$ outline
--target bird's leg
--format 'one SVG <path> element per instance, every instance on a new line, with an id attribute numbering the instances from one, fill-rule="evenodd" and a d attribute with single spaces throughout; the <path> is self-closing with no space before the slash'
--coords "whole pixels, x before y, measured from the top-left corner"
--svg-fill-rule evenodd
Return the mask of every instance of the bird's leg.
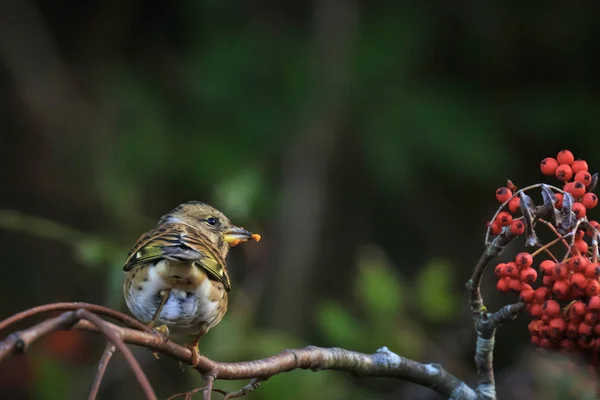
<path id="1" fill-rule="evenodd" d="M 199 364 L 200 360 L 201 354 L 199 350 L 199 341 L 202 336 L 207 332 L 205 331 L 201 331 L 189 344 L 185 345 L 191 350 L 192 354 L 192 367 L 195 367 L 194 368 Z"/>
<path id="2" fill-rule="evenodd" d="M 163 308 L 167 301 L 171 292 L 170 287 L 169 289 L 161 290 L 159 293 L 161 300 L 152 318 L 147 326 L 148 328 L 161 333 L 168 336 L 168 328 L 166 325 L 162 325 L 155 328 L 156 321 L 157 321 Z"/>
<path id="3" fill-rule="evenodd" d="M 153 333 L 156 333 L 163 337 L 165 343 L 168 339 L 169 335 L 169 330 L 166 324 L 155 327 L 156 322 L 159 317 L 161 312 L 169 297 L 172 289 L 166 289 L 159 292 L 161 300 L 150 322 L 148 323 L 147 328 L 152 330 Z M 157 359 L 159 359 L 158 352 L 152 352 L 153 356 Z"/>

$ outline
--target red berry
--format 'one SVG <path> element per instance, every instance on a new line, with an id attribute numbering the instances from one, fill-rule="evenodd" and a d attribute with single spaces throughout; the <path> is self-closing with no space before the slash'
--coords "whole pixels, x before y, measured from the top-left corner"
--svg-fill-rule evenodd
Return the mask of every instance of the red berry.
<path id="1" fill-rule="evenodd" d="M 586 305 L 582 302 L 580 301 L 576 301 L 569 309 L 569 317 L 570 321 L 578 323 L 582 321 L 583 320 L 586 313 L 587 309 Z"/>
<path id="2" fill-rule="evenodd" d="M 556 177 L 560 180 L 564 182 L 565 182 L 571 179 L 573 175 L 573 172 L 570 166 L 566 164 L 563 164 L 559 165 L 555 172 Z"/>
<path id="3" fill-rule="evenodd" d="M 575 178 L 574 178 L 576 182 L 581 183 L 586 187 L 590 185 L 592 181 L 592 177 L 590 173 L 586 171 L 579 171 L 579 172 L 575 174 Z"/>
<path id="4" fill-rule="evenodd" d="M 564 186 L 563 187 L 564 192 L 566 192 L 570 193 L 571 189 L 572 189 L 573 185 L 574 182 L 566 182 Z"/>
<path id="5" fill-rule="evenodd" d="M 557 160 L 551 157 L 547 157 L 541 161 L 540 168 L 542 173 L 547 176 L 551 176 L 555 174 L 556 168 L 557 168 L 559 164 Z"/>
<path id="6" fill-rule="evenodd" d="M 508 206 L 509 210 L 513 213 L 517 213 L 520 209 L 520 198 L 518 197 L 514 197 L 509 201 Z"/>
<path id="7" fill-rule="evenodd" d="M 563 334 L 566 329 L 567 323 L 561 318 L 559 317 L 555 317 L 557 318 L 552 318 L 548 324 L 552 332 L 554 330 L 559 332 Z"/>
<path id="8" fill-rule="evenodd" d="M 571 321 L 567 324 L 566 331 L 566 336 L 572 339 L 576 339 L 579 335 L 579 330 L 578 332 L 580 322 L 574 323 L 576 322 Z"/>
<path id="9" fill-rule="evenodd" d="M 495 221 L 491 223 L 490 227 L 490 231 L 492 235 L 498 235 L 502 233 L 502 225 L 497 221 Z"/>
<path id="10" fill-rule="evenodd" d="M 517 236 L 523 234 L 525 230 L 525 228 L 524 223 L 520 220 L 513 220 L 511 224 L 509 229 L 512 234 Z"/>
<path id="11" fill-rule="evenodd" d="M 520 292 L 522 288 L 522 283 L 520 280 L 516 279 L 510 279 L 508 283 L 508 287 L 510 291 L 511 290 L 515 292 Z"/>
<path id="12" fill-rule="evenodd" d="M 575 248 L 577 249 L 576 254 L 583 254 L 583 255 L 587 254 L 588 249 L 588 245 L 586 241 L 585 243 L 585 240 L 575 240 L 574 245 Z"/>
<path id="13" fill-rule="evenodd" d="M 582 202 L 583 204 L 587 209 L 591 209 L 597 206 L 598 202 L 598 198 L 595 194 L 590 192 L 583 195 Z"/>
<path id="14" fill-rule="evenodd" d="M 508 292 L 509 288 L 509 281 L 512 280 L 508 277 L 504 277 L 500 279 L 499 279 L 497 283 L 496 287 L 499 292 L 504 293 Z"/>
<path id="15" fill-rule="evenodd" d="M 585 292 L 587 296 L 594 296 L 600 294 L 600 283 L 595 279 L 590 279 L 586 288 Z"/>
<path id="16" fill-rule="evenodd" d="M 555 204 L 555 207 L 559 209 L 562 208 L 564 195 L 561 193 L 555 193 L 555 196 L 557 200 Z"/>
<path id="17" fill-rule="evenodd" d="M 593 330 L 592 326 L 586 324 L 586 323 L 583 322 L 579 325 L 578 330 L 579 334 L 585 336 L 591 336 L 593 332 Z"/>
<path id="18" fill-rule="evenodd" d="M 554 300 L 548 300 L 543 303 L 542 309 L 543 313 L 543 314 L 551 318 L 556 317 L 560 315 L 560 305 Z"/>
<path id="19" fill-rule="evenodd" d="M 586 190 L 586 186 L 581 182 L 576 181 L 578 182 L 570 182 L 566 185 L 565 186 L 565 191 L 566 191 L 571 194 L 574 198 L 580 198 L 584 195 Z M 568 189 L 567 190 L 567 185 L 569 185 Z"/>
<path id="20" fill-rule="evenodd" d="M 578 301 L 571 306 L 571 309 L 575 315 L 576 315 L 583 318 L 586 313 L 587 309 L 587 307 L 584 302 Z"/>
<path id="21" fill-rule="evenodd" d="M 584 317 L 584 323 L 591 326 L 595 325 L 598 321 L 598 313 L 589 309 L 589 306 L 588 309 L 588 313 L 587 311 Z"/>
<path id="22" fill-rule="evenodd" d="M 571 166 L 573 170 L 574 173 L 576 174 L 581 171 L 588 171 L 588 165 L 586 161 L 584 160 L 575 160 Z"/>
<path id="23" fill-rule="evenodd" d="M 569 275 L 569 271 L 566 265 L 564 264 L 556 264 L 555 268 L 554 268 L 552 277 L 556 280 L 563 280 L 567 279 Z"/>
<path id="24" fill-rule="evenodd" d="M 600 297 L 596 296 L 591 296 L 588 303 L 588 310 L 593 311 L 600 311 Z"/>
<path id="25" fill-rule="evenodd" d="M 596 263 L 590 263 L 585 267 L 584 271 L 584 275 L 588 278 L 593 279 L 597 279 L 600 275 L 600 266 Z"/>
<path id="26" fill-rule="evenodd" d="M 545 287 L 551 288 L 556 280 L 553 276 L 543 276 L 542 282 Z"/>
<path id="27" fill-rule="evenodd" d="M 563 150 L 559 152 L 557 156 L 557 160 L 559 164 L 565 164 L 572 165 L 574 161 L 574 157 L 572 152 L 568 150 Z"/>
<path id="28" fill-rule="evenodd" d="M 581 273 L 577 272 L 578 273 L 573 273 L 570 278 L 571 282 L 571 286 L 574 288 L 583 290 L 587 287 L 588 283 L 588 279 Z"/>
<path id="29" fill-rule="evenodd" d="M 541 320 L 532 320 L 528 325 L 528 329 L 531 335 L 534 336 L 539 336 L 539 330 L 541 327 L 543 325 Z"/>
<path id="30" fill-rule="evenodd" d="M 522 268 L 526 268 L 531 266 L 533 263 L 533 259 L 530 253 L 526 252 L 522 252 L 516 255 L 515 261 L 518 267 Z"/>
<path id="31" fill-rule="evenodd" d="M 532 284 L 537 280 L 537 272 L 534 268 L 528 267 L 526 267 L 522 269 L 520 273 L 520 277 L 521 281 L 525 283 Z"/>
<path id="32" fill-rule="evenodd" d="M 506 264 L 504 263 L 500 263 L 495 267 L 494 271 L 497 277 L 500 278 L 506 276 L 507 276 L 506 268 Z"/>
<path id="33" fill-rule="evenodd" d="M 554 283 L 553 288 L 553 294 L 559 299 L 565 299 L 568 297 L 570 290 L 570 285 L 568 281 L 566 280 L 559 280 Z"/>
<path id="34" fill-rule="evenodd" d="M 571 271 L 576 272 L 582 272 L 586 269 L 585 268 L 589 262 L 587 258 L 580 255 L 579 256 L 575 256 L 570 259 L 568 263 L 568 266 Z"/>
<path id="35" fill-rule="evenodd" d="M 509 277 L 516 279 L 519 277 L 519 269 L 515 262 L 509 262 L 505 264 L 507 265 L 506 269 Z"/>
<path id="36" fill-rule="evenodd" d="M 502 187 L 497 189 L 496 193 L 496 197 L 499 202 L 502 203 L 506 202 L 512 195 L 512 192 L 506 187 Z"/>
<path id="37" fill-rule="evenodd" d="M 521 285 L 523 286 L 520 293 L 520 297 L 519 295 L 521 301 L 527 304 L 529 304 L 533 303 L 535 296 L 535 291 L 528 285 L 526 285 L 530 287 L 525 287 L 525 284 Z"/>
<path id="38" fill-rule="evenodd" d="M 583 230 L 579 229 L 576 233 L 575 235 L 575 239 L 578 240 L 582 240 L 585 236 L 585 232 Z"/>
<path id="39" fill-rule="evenodd" d="M 529 312 L 530 316 L 535 317 L 539 317 L 541 316 L 543 312 L 543 308 L 541 304 L 537 303 L 534 304 L 533 303 Z"/>
<path id="40" fill-rule="evenodd" d="M 496 217 L 495 222 L 499 222 L 502 226 L 506 226 L 510 225 L 513 219 L 509 212 L 501 211 Z"/>
<path id="41" fill-rule="evenodd" d="M 545 260 L 541 262 L 539 267 L 540 269 L 544 274 L 545 275 L 549 276 L 553 274 L 554 266 L 555 268 L 556 264 L 553 260 Z"/>
<path id="42" fill-rule="evenodd" d="M 551 294 L 548 288 L 546 287 L 541 287 L 536 289 L 535 290 L 535 301 L 538 303 L 542 303 L 548 299 L 550 299 L 549 298 Z"/>
<path id="43" fill-rule="evenodd" d="M 574 203 L 572 209 L 575 214 L 576 218 L 579 219 L 585 217 L 587 211 L 585 205 L 577 202 L 578 203 Z"/>

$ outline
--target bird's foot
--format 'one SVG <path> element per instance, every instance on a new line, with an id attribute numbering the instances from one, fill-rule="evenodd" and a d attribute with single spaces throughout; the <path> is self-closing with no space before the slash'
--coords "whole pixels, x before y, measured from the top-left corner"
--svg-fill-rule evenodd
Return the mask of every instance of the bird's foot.
<path id="1" fill-rule="evenodd" d="M 192 344 L 185 346 L 187 347 L 191 350 L 192 354 L 192 362 L 191 366 L 194 368 L 200 363 L 201 355 L 197 344 Z"/>
<path id="2" fill-rule="evenodd" d="M 149 326 L 150 329 L 152 334 L 156 335 L 161 337 L 164 342 L 167 342 L 169 337 L 169 330 L 167 325 L 161 325 L 157 327 L 152 327 L 152 322 Z M 160 359 L 158 352 L 155 351 L 151 353 L 156 359 Z"/>
<path id="3" fill-rule="evenodd" d="M 170 334 L 168 326 L 163 324 L 155 328 L 152 328 L 152 333 L 156 335 L 161 336 L 165 343 L 166 342 L 167 342 L 169 338 L 169 334 Z"/>

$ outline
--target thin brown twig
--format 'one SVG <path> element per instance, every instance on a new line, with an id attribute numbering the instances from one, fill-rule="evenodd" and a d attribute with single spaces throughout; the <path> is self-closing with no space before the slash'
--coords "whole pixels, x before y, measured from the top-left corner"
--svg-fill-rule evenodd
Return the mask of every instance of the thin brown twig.
<path id="1" fill-rule="evenodd" d="M 87 320 L 97 327 L 99 331 L 105 335 L 121 352 L 129 364 L 142 388 L 147 398 L 151 400 L 157 400 L 157 398 L 148 379 L 131 351 L 120 336 L 118 331 L 112 328 L 110 324 L 95 314 L 85 309 L 78 309 L 75 314 L 80 318 Z"/>
<path id="2" fill-rule="evenodd" d="M 85 309 L 97 314 L 106 316 L 124 323 L 129 326 L 136 329 L 145 330 L 147 329 L 145 325 L 133 318 L 125 314 L 113 309 L 99 305 L 81 302 L 59 302 L 37 306 L 16 314 L 0 322 L 0 332 L 9 326 L 20 321 L 35 315 L 55 311 L 61 311 Z"/>
<path id="3" fill-rule="evenodd" d="M 556 236 L 556 237 L 560 237 L 563 239 L 562 241 L 564 245 L 568 250 L 570 247 L 568 243 L 564 238 L 556 229 L 553 224 L 541 218 L 538 221 L 542 223 L 548 227 Z"/>
<path id="4" fill-rule="evenodd" d="M 42 337 L 54 332 L 57 331 L 71 328 L 79 319 L 73 311 L 72 311 L 61 314 L 60 316 L 46 320 L 32 327 L 20 332 L 15 332 L 8 336 L 5 340 L 0 342 L 0 362 L 15 351 L 19 352 L 23 352 L 34 342 Z"/>
<path id="5" fill-rule="evenodd" d="M 570 247 L 569 248 L 566 252 L 563 258 L 562 262 L 564 263 L 569 257 L 572 253 L 572 250 L 575 246 L 575 241 L 577 236 L 576 234 L 579 227 L 579 226 L 586 220 L 582 218 L 577 221 L 575 227 L 566 235 L 572 235 Z"/>
<path id="6" fill-rule="evenodd" d="M 203 391 L 205 387 L 203 386 L 204 387 L 197 388 L 187 392 L 178 393 L 173 395 L 166 400 L 172 400 L 178 397 L 184 396 L 184 400 L 189 400 L 193 398 L 193 396 L 201 391 Z M 217 388 L 212 387 L 212 392 L 216 392 L 225 396 L 229 393 L 227 391 Z"/>
<path id="7" fill-rule="evenodd" d="M 238 390 L 237 391 L 226 394 L 223 400 L 227 400 L 235 398 L 241 397 L 255 390 L 260 386 L 263 381 L 259 379 L 254 378 L 246 385 Z"/>
<path id="8" fill-rule="evenodd" d="M 98 365 L 98 370 L 93 382 L 88 399 L 89 400 L 95 400 L 99 391 L 100 386 L 105 373 L 107 367 L 116 349 L 115 343 L 108 342 L 101 358 Z"/>

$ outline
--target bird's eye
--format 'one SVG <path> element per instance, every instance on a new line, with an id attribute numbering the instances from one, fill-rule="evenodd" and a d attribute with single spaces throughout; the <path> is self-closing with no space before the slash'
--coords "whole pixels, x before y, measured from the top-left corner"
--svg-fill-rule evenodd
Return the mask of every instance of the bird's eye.
<path id="1" fill-rule="evenodd" d="M 213 226 L 217 224 L 218 223 L 218 219 L 217 219 L 213 217 L 210 217 L 206 219 L 206 221 L 208 224 Z"/>

